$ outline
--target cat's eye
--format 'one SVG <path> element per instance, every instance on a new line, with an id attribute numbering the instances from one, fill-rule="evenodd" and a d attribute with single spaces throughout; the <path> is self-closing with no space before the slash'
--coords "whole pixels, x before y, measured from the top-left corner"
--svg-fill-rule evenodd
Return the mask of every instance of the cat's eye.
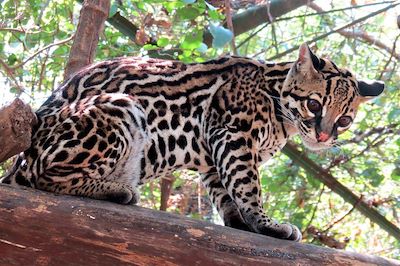
<path id="1" fill-rule="evenodd" d="M 312 99 L 309 99 L 307 102 L 307 108 L 313 113 L 317 113 L 321 111 L 322 107 L 320 103 L 316 100 Z"/>
<path id="2" fill-rule="evenodd" d="M 342 116 L 338 119 L 337 124 L 340 127 L 345 127 L 349 126 L 352 121 L 352 118 L 348 116 Z"/>

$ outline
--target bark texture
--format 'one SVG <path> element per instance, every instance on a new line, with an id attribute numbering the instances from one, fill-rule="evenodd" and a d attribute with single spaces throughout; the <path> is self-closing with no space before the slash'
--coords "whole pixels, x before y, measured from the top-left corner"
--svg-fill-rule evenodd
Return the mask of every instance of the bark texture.
<path id="1" fill-rule="evenodd" d="M 12 156 L 24 151 L 30 146 L 31 140 L 31 131 L 32 127 L 36 122 L 36 117 L 30 106 L 26 104 L 19 99 L 15 99 L 11 104 L 4 107 L 0 109 L 0 163 Z"/>
<path id="2" fill-rule="evenodd" d="M 95 200 L 66 196 L 57 196 L 43 192 L 0 185 L 0 261 L 0 265 L 319 265 L 400 265 L 398 262 L 377 257 L 341 251 L 267 237 L 180 216 L 134 206 L 124 206 Z"/>
<path id="3" fill-rule="evenodd" d="M 99 38 L 99 34 L 103 31 L 105 21 L 108 16 L 110 5 L 110 0 L 84 0 L 82 6 L 78 25 L 74 40 L 64 74 L 64 80 L 68 79 L 73 74 L 93 62 Z"/>

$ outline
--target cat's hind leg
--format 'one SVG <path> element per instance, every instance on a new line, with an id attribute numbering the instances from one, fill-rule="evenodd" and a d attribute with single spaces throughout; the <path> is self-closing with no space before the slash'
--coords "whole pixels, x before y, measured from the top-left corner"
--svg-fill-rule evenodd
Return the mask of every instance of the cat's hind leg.
<path id="1" fill-rule="evenodd" d="M 133 204 L 138 202 L 139 194 L 136 188 L 140 177 L 140 167 L 145 145 L 148 140 L 143 110 L 140 105 L 130 96 L 121 94 L 95 96 L 75 105 L 75 109 L 71 109 L 70 116 L 63 121 L 53 133 L 53 137 L 48 138 L 53 142 L 45 143 L 46 148 L 41 154 L 38 160 L 33 163 L 33 169 L 40 168 L 35 166 L 42 166 L 42 170 L 36 175 L 35 186 L 43 190 L 56 193 L 89 197 L 96 199 L 107 200 L 123 204 Z"/>
<path id="2" fill-rule="evenodd" d="M 37 188 L 42 190 L 59 194 L 63 194 L 88 197 L 100 200 L 105 200 L 121 204 L 135 204 L 139 201 L 140 195 L 138 190 L 130 185 L 113 181 L 80 177 L 76 177 L 63 182 L 58 182 L 46 181 L 46 177 L 42 177 L 37 184 Z"/>

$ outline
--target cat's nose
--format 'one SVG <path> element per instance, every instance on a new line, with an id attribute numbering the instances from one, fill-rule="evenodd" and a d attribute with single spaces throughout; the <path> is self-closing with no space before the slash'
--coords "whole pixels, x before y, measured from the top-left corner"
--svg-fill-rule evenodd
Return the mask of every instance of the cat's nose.
<path id="1" fill-rule="evenodd" d="M 330 135 L 322 131 L 318 134 L 317 140 L 320 142 L 326 142 L 330 137 Z"/>

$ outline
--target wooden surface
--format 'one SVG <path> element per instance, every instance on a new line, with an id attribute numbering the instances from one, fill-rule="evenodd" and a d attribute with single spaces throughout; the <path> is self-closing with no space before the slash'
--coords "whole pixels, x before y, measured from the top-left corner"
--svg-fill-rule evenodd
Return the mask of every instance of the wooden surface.
<path id="1" fill-rule="evenodd" d="M 400 265 L 400 263 L 386 259 L 276 239 L 191 219 L 176 215 L 134 206 L 124 206 L 106 202 L 67 196 L 58 196 L 35 190 L 15 188 L 5 185 L 0 185 L 0 265 L 168 265 Z"/>
<path id="2" fill-rule="evenodd" d="M 31 131 L 32 127 L 36 122 L 36 117 L 31 108 L 19 99 L 15 99 L 12 103 L 0 109 L 0 162 L 1 162 L 25 150 L 30 147 L 31 141 Z"/>

